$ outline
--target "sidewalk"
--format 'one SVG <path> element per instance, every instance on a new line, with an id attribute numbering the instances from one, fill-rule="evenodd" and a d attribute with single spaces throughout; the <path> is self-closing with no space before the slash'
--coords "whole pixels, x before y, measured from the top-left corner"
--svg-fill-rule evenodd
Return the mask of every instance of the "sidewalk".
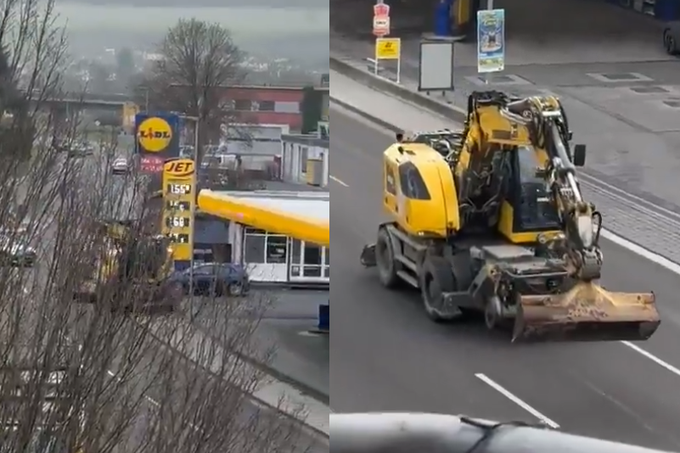
<path id="1" fill-rule="evenodd" d="M 240 386 L 256 400 L 265 405 L 276 409 L 296 419 L 320 433 L 329 435 L 329 406 L 305 394 L 293 386 L 266 374 L 225 351 L 220 343 L 182 317 L 174 317 L 152 322 L 150 326 L 150 333 L 174 351 L 207 370 L 221 374 L 226 372 L 236 384 Z M 256 376 L 259 382 L 254 391 L 250 389 Z"/>
<path id="2" fill-rule="evenodd" d="M 631 12 L 590 0 L 592 16 L 587 22 L 598 26 L 584 29 L 585 20 L 575 21 L 576 10 L 553 0 L 507 0 L 518 3 L 522 9 L 546 3 L 537 10 L 547 14 L 551 7 L 561 20 L 544 22 L 556 30 L 544 36 L 535 31 L 535 19 L 510 14 L 518 6 L 506 5 L 508 18 L 506 72 L 492 76 L 492 84 L 486 84 L 476 73 L 476 49 L 474 44 L 456 43 L 455 93 L 442 98 L 434 92 L 428 103 L 431 108 L 434 96 L 446 110 L 445 115 L 460 120 L 460 108 L 465 106 L 467 95 L 474 90 L 496 89 L 520 95 L 553 93 L 561 97 L 575 135 L 575 142 L 589 144 L 588 171 L 602 180 L 671 210 L 680 211 L 680 195 L 673 182 L 680 169 L 680 155 L 676 151 L 680 146 L 680 62 L 665 54 L 661 45 L 661 24 Z M 331 35 L 331 68 L 356 78 L 357 74 L 369 76 L 366 58 L 373 55 L 373 46 L 369 39 L 341 27 Z M 402 88 L 413 102 L 423 102 L 427 99 L 417 91 L 419 37 L 408 31 L 402 37 Z M 533 35 L 528 32 L 521 33 L 522 27 L 527 27 Z M 337 92 L 331 84 L 332 95 Z"/>
<path id="3" fill-rule="evenodd" d="M 660 211 L 654 204 L 634 199 L 615 187 L 604 184 L 591 175 L 581 172 L 579 177 L 585 197 L 594 203 L 604 216 L 604 228 L 674 262 L 680 262 L 680 214 L 666 213 Z M 460 128 L 461 124 L 452 119 L 453 115 L 444 117 L 405 100 L 371 88 L 331 70 L 331 101 L 356 115 L 361 116 L 385 128 L 387 133 L 403 130 L 435 130 L 445 128 Z M 667 185 L 672 186 L 674 179 L 678 176 L 669 177 Z M 593 160 L 595 153 L 591 152 L 587 159 Z M 666 172 L 665 168 L 660 168 L 658 172 Z M 337 111 L 332 108 L 331 115 Z M 591 151 L 600 151 L 592 147 Z M 442 110 L 449 108 L 443 105 Z"/>

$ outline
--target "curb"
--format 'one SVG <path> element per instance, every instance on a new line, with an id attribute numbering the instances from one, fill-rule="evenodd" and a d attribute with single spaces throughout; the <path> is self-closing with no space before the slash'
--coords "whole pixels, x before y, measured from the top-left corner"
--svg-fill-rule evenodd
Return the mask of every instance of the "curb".
<path id="1" fill-rule="evenodd" d="M 336 57 L 329 56 L 329 66 L 331 70 L 339 73 L 357 82 L 374 89 L 411 102 L 426 109 L 459 123 L 465 122 L 467 118 L 466 112 L 461 109 L 450 104 L 446 104 L 414 91 L 407 88 L 390 80 L 378 77 L 360 69 L 351 64 Z M 333 101 L 344 107 L 345 103 Z M 378 121 L 378 124 L 384 125 L 384 121 Z M 331 82 L 331 97 L 332 95 L 332 80 Z M 395 128 L 391 125 L 390 129 Z"/>
<path id="2" fill-rule="evenodd" d="M 332 102 L 339 105 L 345 109 L 354 113 L 383 128 L 391 131 L 395 133 L 401 133 L 403 130 L 390 123 L 378 117 L 366 112 L 359 108 L 350 104 L 340 100 L 334 97 L 331 92 L 329 97 Z"/>
<path id="3" fill-rule="evenodd" d="M 299 417 L 269 403 L 241 389 L 236 389 L 248 399 L 254 400 L 258 404 L 269 409 L 294 422 L 302 424 L 306 429 L 310 430 L 318 435 L 328 437 L 328 433 L 306 422 L 306 420 Z M 137 321 L 132 320 L 145 330 L 148 335 L 161 345 L 171 350 L 184 360 L 201 368 L 207 373 L 217 379 L 224 379 L 199 363 L 184 352 L 164 341 L 160 338 L 147 326 L 143 325 Z M 252 359 L 248 359 L 239 354 L 239 358 L 250 365 L 266 373 L 262 368 L 254 364 Z M 271 377 L 292 386 L 304 394 L 304 391 L 296 387 L 289 382 L 279 379 L 275 376 L 270 375 Z M 209 340 L 219 343 L 212 335 L 208 335 Z M 311 395 L 307 395 L 318 401 L 322 404 L 329 405 L 315 398 Z M 189 323 L 194 328 L 198 328 L 193 323 Z M 198 330 L 205 334 L 202 329 L 196 329 Z"/>

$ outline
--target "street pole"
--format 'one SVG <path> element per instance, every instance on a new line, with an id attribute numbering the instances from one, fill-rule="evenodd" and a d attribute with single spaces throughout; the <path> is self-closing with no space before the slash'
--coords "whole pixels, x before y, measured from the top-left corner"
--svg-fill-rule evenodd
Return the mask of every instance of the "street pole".
<path id="1" fill-rule="evenodd" d="M 190 313 L 193 320 L 194 314 L 194 239 L 196 208 L 196 204 L 197 200 L 196 193 L 198 189 L 197 184 L 198 160 L 199 154 L 198 150 L 199 142 L 199 118 L 186 116 L 184 119 L 193 120 L 195 124 L 194 137 L 194 150 L 193 154 L 194 166 L 194 171 L 192 185 L 195 200 L 191 205 L 190 221 L 192 226 L 190 229 L 190 238 L 189 238 L 191 254 L 190 255 L 190 269 L 189 273 L 190 281 L 189 285 L 190 303 Z"/>
<path id="2" fill-rule="evenodd" d="M 198 116 L 184 116 L 183 118 L 193 121 L 195 125 L 194 132 L 194 149 L 193 153 L 194 167 L 194 172 L 192 178 L 192 186 L 194 193 L 194 200 L 191 204 L 190 222 L 192 226 L 190 229 L 190 238 L 189 238 L 191 254 L 190 255 L 190 268 L 189 273 L 190 281 L 189 285 L 190 303 L 190 312 L 192 321 L 195 315 L 194 310 L 194 256 L 195 224 L 198 182 L 197 176 L 199 168 L 199 148 L 200 108 L 202 105 L 202 100 L 199 100 Z"/>
<path id="3" fill-rule="evenodd" d="M 494 9 L 494 0 L 487 0 L 486 3 L 486 9 L 490 11 Z M 486 84 L 488 84 L 492 83 L 492 73 L 486 73 L 485 76 L 485 80 Z"/>

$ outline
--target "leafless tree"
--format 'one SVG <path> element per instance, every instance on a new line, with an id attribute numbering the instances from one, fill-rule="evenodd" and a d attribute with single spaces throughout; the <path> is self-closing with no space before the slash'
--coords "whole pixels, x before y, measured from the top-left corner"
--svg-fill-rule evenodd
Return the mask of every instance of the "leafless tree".
<path id="1" fill-rule="evenodd" d="M 149 283 L 165 265 L 166 246 L 152 248 L 146 224 L 152 221 L 145 181 L 138 174 L 115 178 L 108 172 L 117 143 L 98 143 L 93 156 L 77 156 L 53 144 L 62 132 L 47 107 L 59 94 L 58 70 L 66 58 L 63 34 L 54 26 L 51 0 L 8 0 L 0 20 L 0 48 L 5 48 L 10 70 L 1 76 L 15 82 L 17 99 L 0 98 L 8 115 L 0 128 L 5 140 L 0 141 L 0 374 L 0 452 L 40 451 L 45 453 L 210 452 L 270 452 L 305 451 L 301 426 L 289 418 L 302 417 L 305 408 L 291 408 L 281 395 L 280 407 L 268 408 L 253 403 L 253 397 L 269 379 L 255 363 L 267 362 L 270 353 L 257 345 L 256 327 L 270 301 L 265 297 L 230 298 L 218 302 L 203 299 L 201 309 L 213 307 L 212 324 L 198 328 L 184 313 L 183 304 L 173 304 L 171 314 L 156 311 L 169 305 L 157 303 L 155 286 Z M 28 154 L 27 165 L 10 165 L 10 155 L 18 145 Z M 171 284 L 162 301 L 178 297 Z M 115 225 L 123 232 L 117 239 L 112 235 Z M 18 81 L 20 75 L 32 82 L 22 86 Z M 32 254 L 35 247 L 35 265 L 27 268 Z"/>
<path id="2" fill-rule="evenodd" d="M 219 140 L 223 124 L 235 123 L 234 106 L 225 100 L 225 93 L 229 87 L 242 83 L 246 76 L 243 66 L 245 55 L 233 41 L 230 31 L 218 23 L 210 23 L 193 19 L 181 19 L 168 31 L 158 48 L 161 59 L 157 61 L 145 76 L 138 89 L 140 106 L 148 103 L 151 111 L 177 111 L 200 119 L 201 127 L 201 144 Z"/>

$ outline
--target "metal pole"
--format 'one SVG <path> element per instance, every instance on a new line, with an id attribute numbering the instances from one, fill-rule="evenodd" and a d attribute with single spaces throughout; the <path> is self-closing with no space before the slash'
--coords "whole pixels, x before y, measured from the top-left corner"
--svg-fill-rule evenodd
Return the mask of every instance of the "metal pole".
<path id="1" fill-rule="evenodd" d="M 197 200 L 196 193 L 198 189 L 197 184 L 197 176 L 199 164 L 199 125 L 200 121 L 198 116 L 194 118 L 195 123 L 194 146 L 193 158 L 194 162 L 194 171 L 192 185 L 194 200 L 191 204 L 191 210 L 190 221 L 192 226 L 190 229 L 191 233 L 189 238 L 191 254 L 190 255 L 190 282 L 189 286 L 190 300 L 190 313 L 193 320 L 194 314 L 194 238 L 195 224 L 196 204 Z"/>
<path id="2" fill-rule="evenodd" d="M 494 0 L 487 0 L 486 3 L 486 9 L 489 10 L 493 10 L 494 6 Z M 485 83 L 489 85 L 492 81 L 492 73 L 486 73 L 485 76 Z"/>
<path id="3" fill-rule="evenodd" d="M 400 84 L 401 71 L 401 55 L 399 55 L 397 61 L 397 68 L 396 83 L 399 84 Z"/>

